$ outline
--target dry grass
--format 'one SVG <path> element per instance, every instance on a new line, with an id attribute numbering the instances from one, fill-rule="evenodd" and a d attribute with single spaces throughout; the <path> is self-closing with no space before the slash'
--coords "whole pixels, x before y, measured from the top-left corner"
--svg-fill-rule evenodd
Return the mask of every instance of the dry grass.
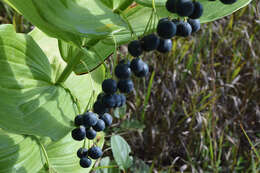
<path id="1" fill-rule="evenodd" d="M 142 133 L 132 133 L 124 137 L 129 141 L 133 150 L 133 155 L 140 158 L 149 164 L 155 166 L 153 170 L 183 171 L 194 172 L 258 172 L 260 168 L 259 154 L 260 132 L 260 37 L 259 11 L 257 14 L 256 2 L 231 16 L 203 26 L 202 30 L 194 36 L 187 39 L 174 40 L 173 50 L 168 56 L 155 53 L 146 55 L 144 59 L 150 64 L 151 72 L 155 72 L 148 104 L 144 108 L 146 96 L 149 92 L 149 81 L 151 76 L 144 81 L 135 80 L 135 97 L 130 96 L 128 113 L 132 117 L 144 122 L 146 127 Z M 141 115 L 145 108 L 145 116 Z"/>

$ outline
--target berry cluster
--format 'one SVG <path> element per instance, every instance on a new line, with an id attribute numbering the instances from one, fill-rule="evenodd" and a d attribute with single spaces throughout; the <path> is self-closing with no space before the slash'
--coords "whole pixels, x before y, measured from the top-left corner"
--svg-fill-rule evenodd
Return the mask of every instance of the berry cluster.
<path id="1" fill-rule="evenodd" d="M 168 23 L 172 22 L 175 26 L 175 34 L 178 36 L 186 37 L 199 30 L 200 28 L 200 23 L 199 18 L 202 16 L 203 12 L 203 5 L 199 2 L 187 0 L 168 0 L 166 3 L 166 8 L 169 12 L 174 13 L 181 17 L 188 17 L 188 21 L 183 21 L 175 19 L 171 21 L 166 18 L 164 18 L 160 20 L 157 28 L 157 32 L 160 37 L 164 36 L 160 33 L 166 33 L 163 31 L 167 29 L 166 27 L 166 23 Z M 164 28 L 164 30 L 163 29 L 160 28 Z"/>
<path id="2" fill-rule="evenodd" d="M 72 132 L 72 139 L 79 141 L 86 139 L 93 140 L 96 136 L 97 132 L 103 131 L 107 127 L 111 125 L 113 118 L 108 112 L 110 112 L 111 108 L 122 107 L 126 102 L 126 98 L 124 94 L 117 94 L 117 89 L 122 93 L 130 93 L 134 89 L 134 85 L 132 80 L 130 79 L 132 71 L 138 77 L 143 77 L 147 75 L 149 70 L 148 65 L 138 58 L 134 58 L 131 62 L 120 61 L 115 70 L 115 74 L 118 79 L 118 82 L 112 79 L 105 79 L 102 83 L 102 88 L 103 92 L 99 94 L 96 101 L 93 106 L 93 112 L 89 111 L 81 115 L 76 116 L 74 122 L 75 126 L 78 126 Z M 77 155 L 80 159 L 80 163 L 81 167 L 86 168 L 90 167 L 91 163 L 92 163 L 91 159 L 99 159 L 102 155 L 102 150 L 96 146 L 92 146 L 89 150 L 84 147 L 81 148 L 77 151 Z"/>
<path id="3" fill-rule="evenodd" d="M 72 132 L 72 137 L 74 140 L 81 141 L 85 139 L 86 138 L 90 140 L 93 140 L 96 136 L 97 132 L 103 131 L 104 129 L 112 124 L 112 118 L 110 114 L 106 113 L 102 114 L 98 119 L 98 115 L 92 112 L 87 112 L 83 114 L 76 116 L 74 122 L 75 126 L 78 126 Z M 90 158 L 95 159 L 99 159 L 102 155 L 102 151 L 99 147 L 95 146 L 90 147 L 92 148 L 86 149 L 84 145 L 82 148 L 81 148 L 77 151 L 77 155 L 80 159 L 80 165 L 84 168 L 89 168 L 92 162 Z"/>

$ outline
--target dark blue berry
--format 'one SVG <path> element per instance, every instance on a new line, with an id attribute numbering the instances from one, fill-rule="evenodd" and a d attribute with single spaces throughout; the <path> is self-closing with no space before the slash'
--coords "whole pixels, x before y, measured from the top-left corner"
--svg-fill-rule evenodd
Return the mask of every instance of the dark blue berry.
<path id="1" fill-rule="evenodd" d="M 122 59 L 124 60 L 120 60 L 118 64 L 127 64 L 130 68 L 130 61 L 128 60 Z"/>
<path id="2" fill-rule="evenodd" d="M 113 120 L 112 116 L 108 113 L 103 114 L 100 118 L 101 119 L 104 121 L 106 126 L 110 126 L 111 125 Z"/>
<path id="3" fill-rule="evenodd" d="M 138 77 L 143 77 L 147 76 L 149 72 L 149 68 L 147 64 L 145 63 L 144 62 L 144 66 L 142 70 L 143 71 L 138 72 L 140 73 L 136 73 L 134 74 Z"/>
<path id="4" fill-rule="evenodd" d="M 93 108 L 93 112 L 94 112 L 100 115 L 106 113 L 104 112 L 108 112 L 109 111 L 107 107 L 102 103 L 102 100 L 98 100 L 94 103 Z"/>
<path id="5" fill-rule="evenodd" d="M 123 106 L 126 102 L 126 98 L 124 94 L 120 94 L 121 100 L 121 105 L 119 107 Z"/>
<path id="6" fill-rule="evenodd" d="M 177 25 L 177 31 L 176 35 L 186 37 L 190 35 L 191 35 L 192 31 L 192 28 L 190 24 L 186 22 L 179 22 Z"/>
<path id="7" fill-rule="evenodd" d="M 194 10 L 194 6 L 192 1 L 188 0 L 178 0 L 178 2 L 176 4 L 176 11 L 178 15 L 183 17 L 186 16 L 190 16 L 193 12 Z"/>
<path id="8" fill-rule="evenodd" d="M 122 79 L 128 79 L 131 75 L 131 68 L 130 70 L 129 65 L 125 64 L 118 64 L 115 69 L 115 74 L 117 78 Z"/>
<path id="9" fill-rule="evenodd" d="M 115 107 L 116 103 L 116 101 L 113 95 L 105 95 L 102 99 L 102 103 L 105 107 L 110 108 L 111 108 Z"/>
<path id="10" fill-rule="evenodd" d="M 166 4 L 166 8 L 169 12 L 174 13 L 176 13 L 176 4 L 177 0 L 167 0 Z"/>
<path id="11" fill-rule="evenodd" d="M 130 79 L 122 79 L 124 80 L 119 80 L 118 84 L 118 88 L 120 92 L 125 93 L 129 93 L 134 89 L 134 85 L 132 80 Z"/>
<path id="12" fill-rule="evenodd" d="M 219 0 L 224 4 L 232 4 L 236 2 L 238 0 Z"/>
<path id="13" fill-rule="evenodd" d="M 79 150 L 78 148 L 77 155 L 79 158 L 87 157 L 88 150 L 85 148 L 80 148 Z"/>
<path id="14" fill-rule="evenodd" d="M 102 100 L 102 99 L 105 94 L 105 93 L 102 92 L 98 95 L 97 100 Z"/>
<path id="15" fill-rule="evenodd" d="M 113 95 L 116 103 L 115 102 L 115 107 L 120 107 L 121 103 L 122 105 L 121 100 L 121 96 L 119 94 L 115 94 Z"/>
<path id="16" fill-rule="evenodd" d="M 90 167 L 92 163 L 91 159 L 87 158 L 88 157 L 84 157 L 80 159 L 80 166 L 84 168 L 89 168 Z"/>
<path id="17" fill-rule="evenodd" d="M 88 156 L 92 158 L 93 159 L 97 159 L 101 157 L 103 153 L 102 154 L 102 150 L 98 147 L 94 146 L 90 148 L 88 152 Z"/>
<path id="18" fill-rule="evenodd" d="M 105 128 L 105 122 L 101 119 L 100 118 L 95 126 L 93 126 L 93 129 L 98 132 L 103 131 Z"/>
<path id="19" fill-rule="evenodd" d="M 176 26 L 177 27 L 177 24 L 181 22 L 177 19 L 172 19 L 172 21 Z M 177 29 L 178 28 L 176 28 L 176 29 Z M 177 30 L 176 31 L 177 33 Z"/>
<path id="20" fill-rule="evenodd" d="M 143 70 L 144 66 L 144 62 L 139 58 L 136 58 L 132 60 L 130 66 L 131 69 L 135 74 L 141 72 Z"/>
<path id="21" fill-rule="evenodd" d="M 160 43 L 157 49 L 159 52 L 164 53 L 171 51 L 172 47 L 172 43 L 171 39 L 160 39 Z"/>
<path id="22" fill-rule="evenodd" d="M 117 84 L 115 80 L 111 79 L 107 79 L 103 81 L 102 86 L 103 91 L 107 94 L 114 94 L 117 90 Z"/>
<path id="23" fill-rule="evenodd" d="M 173 37 L 176 33 L 177 28 L 175 24 L 171 21 L 167 20 L 169 21 L 163 21 L 159 23 L 158 24 L 157 29 L 157 33 L 161 38 L 165 39 L 169 39 Z"/>
<path id="24" fill-rule="evenodd" d="M 83 123 L 82 115 L 79 115 L 75 117 L 74 122 L 75 126 L 79 126 L 84 124 Z"/>
<path id="25" fill-rule="evenodd" d="M 88 129 L 87 131 L 86 129 L 86 137 L 91 140 L 95 138 L 96 136 L 96 131 L 92 129 Z"/>
<path id="26" fill-rule="evenodd" d="M 94 126 L 97 122 L 98 119 L 96 114 L 92 112 L 87 112 L 83 114 L 83 125 L 87 128 L 91 126 Z"/>
<path id="27" fill-rule="evenodd" d="M 188 19 L 188 23 L 191 25 L 192 29 L 192 33 L 199 31 L 200 27 L 200 20 L 198 19 Z"/>
<path id="28" fill-rule="evenodd" d="M 142 49 L 140 42 L 137 40 L 133 40 L 135 41 L 131 41 L 128 45 L 128 50 L 129 52 L 133 57 L 137 57 L 141 55 L 143 50 Z"/>
<path id="29" fill-rule="evenodd" d="M 194 10 L 192 14 L 188 17 L 192 19 L 197 19 L 201 17 L 203 13 L 203 5 L 199 2 L 193 2 L 194 6 Z"/>
<path id="30" fill-rule="evenodd" d="M 82 127 L 75 128 L 77 129 L 72 130 L 72 138 L 75 140 L 80 141 L 84 139 L 86 135 L 86 131 L 84 127 L 80 126 Z"/>
<path id="31" fill-rule="evenodd" d="M 141 40 L 141 44 L 144 51 L 149 51 L 156 50 L 159 44 L 159 38 L 154 34 L 149 34 L 151 35 L 144 36 Z"/>
<path id="32" fill-rule="evenodd" d="M 161 18 L 158 22 L 158 24 L 165 21 L 169 21 L 169 19 L 167 18 Z"/>

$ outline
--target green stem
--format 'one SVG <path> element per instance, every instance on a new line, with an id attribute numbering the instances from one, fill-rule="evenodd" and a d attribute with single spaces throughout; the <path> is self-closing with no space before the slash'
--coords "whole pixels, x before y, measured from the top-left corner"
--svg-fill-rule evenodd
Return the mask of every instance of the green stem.
<path id="1" fill-rule="evenodd" d="M 42 149 L 44 156 L 45 157 L 47 166 L 50 171 L 50 164 L 48 156 L 46 151 L 45 148 L 42 143 L 38 140 L 39 143 Z"/>
<path id="2" fill-rule="evenodd" d="M 57 84 L 62 83 L 69 77 L 73 70 L 73 69 L 80 61 L 81 56 L 79 56 L 80 52 L 79 50 L 79 53 L 74 57 L 76 58 L 71 58 L 67 64 L 64 70 L 58 79 L 56 83 Z"/>

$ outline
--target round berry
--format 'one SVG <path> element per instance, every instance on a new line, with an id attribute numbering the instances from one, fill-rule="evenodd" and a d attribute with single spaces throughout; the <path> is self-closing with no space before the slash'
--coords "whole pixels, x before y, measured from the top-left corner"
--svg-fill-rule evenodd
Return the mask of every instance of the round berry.
<path id="1" fill-rule="evenodd" d="M 177 28 L 177 24 L 181 21 L 177 19 L 172 19 L 172 21 L 176 26 Z"/>
<path id="2" fill-rule="evenodd" d="M 192 33 L 199 31 L 200 27 L 200 20 L 198 19 L 188 19 L 188 23 L 191 25 L 192 29 Z"/>
<path id="3" fill-rule="evenodd" d="M 124 94 L 120 94 L 121 99 L 121 103 L 120 107 L 124 105 L 125 103 L 126 105 L 126 98 Z"/>
<path id="4" fill-rule="evenodd" d="M 94 146 L 90 148 L 88 152 L 88 156 L 92 158 L 93 159 L 97 159 L 101 157 L 103 153 L 102 154 L 102 150 L 98 147 Z"/>
<path id="5" fill-rule="evenodd" d="M 135 73 L 137 73 L 141 72 L 144 66 L 144 62 L 139 58 L 136 58 L 132 60 L 130 66 L 131 70 Z"/>
<path id="6" fill-rule="evenodd" d="M 87 131 L 86 129 L 86 137 L 91 140 L 95 138 L 96 136 L 96 131 L 92 129 L 88 129 Z"/>
<path id="7" fill-rule="evenodd" d="M 133 40 L 135 41 L 131 41 L 128 45 L 128 50 L 129 52 L 133 57 L 137 57 L 141 55 L 143 50 L 142 49 L 140 42 L 137 40 Z"/>
<path id="8" fill-rule="evenodd" d="M 178 0 L 178 2 L 176 4 L 176 11 L 178 15 L 183 17 L 185 16 L 189 16 L 193 13 L 194 7 L 193 2 L 189 0 Z"/>
<path id="9" fill-rule="evenodd" d="M 159 44 L 159 38 L 154 34 L 149 34 L 151 35 L 144 36 L 141 40 L 141 44 L 144 51 L 149 51 L 156 50 Z"/>
<path id="10" fill-rule="evenodd" d="M 119 106 L 123 103 L 121 103 L 122 101 L 121 100 L 121 96 L 118 94 L 114 94 L 113 97 L 114 95 L 115 103 L 115 107 L 121 107 Z"/>
<path id="11" fill-rule="evenodd" d="M 158 22 L 157 30 L 157 34 L 162 38 L 167 39 L 172 38 L 176 33 L 176 29 L 177 31 L 176 25 L 171 21 L 163 21 L 159 23 Z"/>
<path id="12" fill-rule="evenodd" d="M 116 101 L 113 95 L 105 95 L 102 99 L 102 104 L 107 108 L 112 108 L 116 105 Z"/>
<path id="13" fill-rule="evenodd" d="M 167 18 L 161 18 L 158 22 L 158 24 L 165 21 L 169 21 L 169 19 Z"/>
<path id="14" fill-rule="evenodd" d="M 111 79 L 107 79 L 103 81 L 102 86 L 103 91 L 107 94 L 114 94 L 117 90 L 117 84 L 115 80 Z"/>
<path id="15" fill-rule="evenodd" d="M 128 79 L 131 75 L 131 68 L 130 70 L 129 65 L 125 64 L 118 64 L 115 69 L 115 74 L 117 78 L 122 79 Z"/>
<path id="16" fill-rule="evenodd" d="M 102 100 L 102 99 L 105 94 L 106 93 L 101 92 L 97 97 L 97 100 Z"/>
<path id="17" fill-rule="evenodd" d="M 80 166 L 84 168 L 89 168 L 90 167 L 92 163 L 91 159 L 87 158 L 88 157 L 84 157 L 80 159 Z"/>
<path id="18" fill-rule="evenodd" d="M 83 123 L 82 115 L 77 115 L 74 120 L 74 121 L 75 126 L 79 126 L 84 124 Z"/>
<path id="19" fill-rule="evenodd" d="M 170 52 L 170 51 L 172 48 L 172 40 L 170 39 L 160 39 L 160 43 L 157 49 L 159 52 L 163 53 Z"/>
<path id="20" fill-rule="evenodd" d="M 199 2 L 193 2 L 194 6 L 194 8 L 193 13 L 188 17 L 192 19 L 197 19 L 201 17 L 203 13 L 203 5 Z"/>
<path id="21" fill-rule="evenodd" d="M 144 62 L 144 66 L 142 70 L 143 71 L 138 72 L 140 73 L 136 73 L 134 74 L 138 77 L 143 77 L 147 76 L 149 72 L 149 68 L 147 64 L 145 63 Z"/>
<path id="22" fill-rule="evenodd" d="M 72 134 L 72 138 L 75 140 L 80 141 L 84 139 L 86 135 L 86 131 L 84 127 L 82 126 L 77 128 L 71 131 L 73 132 L 70 134 Z"/>
<path id="23" fill-rule="evenodd" d="M 83 114 L 83 123 L 85 127 L 89 127 L 94 126 L 97 122 L 98 119 L 95 113 L 91 112 L 87 112 Z"/>
<path id="24" fill-rule="evenodd" d="M 102 100 L 98 100 L 94 103 L 93 108 L 93 112 L 99 114 L 99 115 L 104 114 L 104 113 L 109 111 L 107 107 L 106 109 L 106 107 L 102 102 Z"/>
<path id="25" fill-rule="evenodd" d="M 134 89 L 134 85 L 132 80 L 130 79 L 122 79 L 124 80 L 119 80 L 118 84 L 118 88 L 120 92 L 125 93 L 129 93 Z"/>
<path id="26" fill-rule="evenodd" d="M 108 113 L 103 114 L 100 118 L 101 119 L 104 121 L 106 126 L 110 126 L 111 125 L 113 120 L 112 116 Z"/>
<path id="27" fill-rule="evenodd" d="M 177 0 L 167 0 L 166 4 L 166 8 L 169 12 L 174 13 L 176 13 L 176 4 Z"/>
<path id="28" fill-rule="evenodd" d="M 120 60 L 118 64 L 125 64 L 129 66 L 130 68 L 130 61 L 128 60 L 123 60 L 125 59 L 121 60 Z"/>
<path id="29" fill-rule="evenodd" d="M 87 157 L 88 150 L 85 148 L 80 148 L 79 150 L 78 148 L 77 155 L 79 158 Z"/>
<path id="30" fill-rule="evenodd" d="M 176 35 L 186 37 L 190 35 L 191 35 L 192 31 L 192 28 L 190 24 L 186 22 L 181 22 L 177 24 L 177 31 Z"/>
<path id="31" fill-rule="evenodd" d="M 232 4 L 236 2 L 238 0 L 219 0 L 224 4 Z"/>
<path id="32" fill-rule="evenodd" d="M 95 126 L 93 126 L 93 129 L 98 132 L 103 131 L 105 128 L 105 122 L 101 119 L 100 118 Z"/>

